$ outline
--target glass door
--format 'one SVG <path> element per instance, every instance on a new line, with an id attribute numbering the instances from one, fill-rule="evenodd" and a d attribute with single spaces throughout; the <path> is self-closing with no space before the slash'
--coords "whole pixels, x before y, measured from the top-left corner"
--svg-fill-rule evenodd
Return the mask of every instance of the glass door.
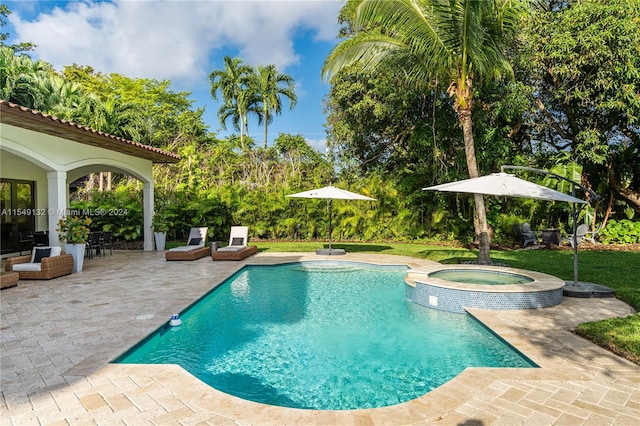
<path id="1" fill-rule="evenodd" d="M 35 229 L 35 196 L 34 189 L 36 184 L 32 181 L 28 181 L 8 179 L 0 179 L 0 231 L 1 237 L 0 241 L 1 253 L 19 252 L 20 248 L 20 244 L 21 236 L 31 235 Z"/>

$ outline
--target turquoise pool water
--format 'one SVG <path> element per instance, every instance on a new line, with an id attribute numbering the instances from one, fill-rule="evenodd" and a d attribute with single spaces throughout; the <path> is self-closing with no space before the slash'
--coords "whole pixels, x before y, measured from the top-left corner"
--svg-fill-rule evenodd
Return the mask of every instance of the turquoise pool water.
<path id="1" fill-rule="evenodd" d="M 448 281 L 470 284 L 495 285 L 503 285 L 524 284 L 533 282 L 533 279 L 522 275 L 498 271 L 482 269 L 447 269 L 429 273 L 429 277 L 436 278 Z"/>
<path id="2" fill-rule="evenodd" d="M 252 266 L 244 268 L 182 313 L 183 326 L 173 328 L 164 326 L 115 361 L 121 363 L 178 364 L 207 384 L 221 391 L 249 400 L 280 406 L 315 409 L 350 409 L 380 407 L 402 403 L 425 394 L 453 378 L 468 367 L 534 367 L 532 363 L 470 316 L 434 310 L 412 303 L 406 299 L 405 267 L 380 267 L 357 263 L 331 261 L 298 263 L 274 266 Z"/>

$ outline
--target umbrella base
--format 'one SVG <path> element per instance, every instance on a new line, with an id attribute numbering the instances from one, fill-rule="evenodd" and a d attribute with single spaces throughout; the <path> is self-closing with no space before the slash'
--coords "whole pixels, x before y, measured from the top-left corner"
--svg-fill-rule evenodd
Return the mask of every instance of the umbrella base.
<path id="1" fill-rule="evenodd" d="M 576 286 L 573 281 L 565 281 L 565 285 L 563 289 L 563 294 L 565 297 L 584 298 L 605 298 L 614 297 L 615 291 L 608 287 L 602 285 L 579 281 L 578 281 Z"/>
<path id="2" fill-rule="evenodd" d="M 335 249 L 331 248 L 333 249 L 317 249 L 316 252 L 317 255 L 344 255 L 346 254 L 344 249 Z"/>

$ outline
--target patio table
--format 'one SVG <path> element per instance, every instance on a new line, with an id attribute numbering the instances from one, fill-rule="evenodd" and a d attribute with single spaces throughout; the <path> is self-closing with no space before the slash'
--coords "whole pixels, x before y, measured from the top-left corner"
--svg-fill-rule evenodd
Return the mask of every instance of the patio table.
<path id="1" fill-rule="evenodd" d="M 560 241 L 560 230 L 555 228 L 552 228 L 548 229 L 543 229 L 542 232 L 542 240 L 543 244 L 549 245 L 553 244 L 554 245 L 558 245 Z"/>

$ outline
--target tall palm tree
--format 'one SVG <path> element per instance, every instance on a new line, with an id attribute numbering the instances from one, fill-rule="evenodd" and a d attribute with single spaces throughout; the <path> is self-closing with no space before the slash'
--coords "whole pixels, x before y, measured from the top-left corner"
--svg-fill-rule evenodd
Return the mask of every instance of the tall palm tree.
<path id="1" fill-rule="evenodd" d="M 211 85 L 211 94 L 214 100 L 218 100 L 218 90 L 222 95 L 222 99 L 224 104 L 219 111 L 218 116 L 222 127 L 226 128 L 225 120 L 228 115 L 223 119 L 222 111 L 226 111 L 230 105 L 235 107 L 236 111 L 233 116 L 238 116 L 241 144 L 243 139 L 243 133 L 246 127 L 245 121 L 248 114 L 248 106 L 246 102 L 246 98 L 242 93 L 251 85 L 252 79 L 255 79 L 255 70 L 250 66 L 243 63 L 242 59 L 224 56 L 224 69 L 211 72 L 209 76 L 209 80 Z"/>
<path id="2" fill-rule="evenodd" d="M 475 150 L 472 122 L 474 82 L 514 75 L 505 53 L 510 37 L 514 36 L 528 0 L 349 0 L 343 9 L 354 30 L 354 34 L 337 45 L 326 59 L 322 70 L 323 78 L 330 78 L 349 65 L 357 63 L 373 71 L 383 62 L 405 71 L 408 81 L 422 88 L 435 79 L 449 83 L 447 92 L 451 97 L 462 129 L 468 173 L 471 178 L 479 176 Z M 490 264 L 490 243 L 483 195 L 474 194 L 477 217 L 476 232 L 479 238 L 479 250 L 478 263 Z"/>
<path id="3" fill-rule="evenodd" d="M 245 88 L 235 100 L 226 100 L 219 108 L 217 114 L 221 123 L 225 123 L 231 117 L 233 128 L 239 131 L 241 135 L 241 147 L 243 150 L 247 147 L 244 141 L 243 134 L 249 136 L 248 121 L 248 117 L 250 113 L 256 116 L 260 125 L 263 117 L 260 105 L 260 99 L 256 92 L 253 88 Z"/>
<path id="4" fill-rule="evenodd" d="M 264 148 L 267 148 L 268 125 L 272 122 L 273 118 L 272 113 L 279 115 L 282 111 L 281 95 L 289 99 L 290 109 L 294 108 L 297 102 L 297 97 L 295 93 L 294 86 L 295 82 L 293 78 L 287 74 L 279 73 L 275 65 L 258 66 L 258 92 L 261 98 L 264 129 Z"/>

